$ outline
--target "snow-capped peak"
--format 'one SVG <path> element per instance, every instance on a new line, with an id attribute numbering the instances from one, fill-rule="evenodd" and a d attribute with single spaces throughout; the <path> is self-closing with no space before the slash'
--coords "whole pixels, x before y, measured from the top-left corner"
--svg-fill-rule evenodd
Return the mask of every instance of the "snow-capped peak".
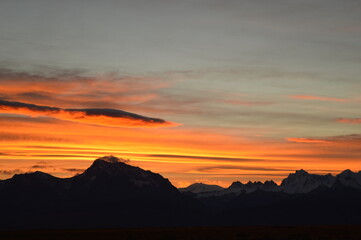
<path id="1" fill-rule="evenodd" d="M 361 189 L 361 172 L 356 173 L 351 171 L 352 170 L 346 169 L 348 170 L 345 170 L 336 176 L 338 182 L 345 186 Z"/>
<path id="2" fill-rule="evenodd" d="M 97 159 L 94 161 L 103 161 L 111 163 L 127 163 L 129 160 L 124 159 L 120 158 L 110 155 L 111 156 L 105 156 Z"/>
<path id="3" fill-rule="evenodd" d="M 291 173 L 287 178 L 282 181 L 281 185 L 282 191 L 286 192 L 287 193 L 306 193 L 316 189 L 317 188 L 322 186 L 327 187 L 331 187 L 334 183 L 336 178 L 331 175 L 332 174 L 322 175 L 310 174 L 304 170 L 300 169 L 302 170 L 298 170 L 294 173 Z"/>
<path id="4" fill-rule="evenodd" d="M 306 171 L 302 169 L 298 170 L 296 170 L 295 173 L 288 174 L 290 175 L 287 177 L 290 177 L 294 179 L 301 179 L 306 177 L 309 176 L 309 173 Z"/>
<path id="5" fill-rule="evenodd" d="M 183 192 L 187 192 L 188 191 L 194 193 L 199 193 L 210 192 L 221 191 L 225 189 L 217 185 L 210 185 L 202 183 L 195 183 L 185 188 L 179 188 L 179 191 Z"/>
<path id="6" fill-rule="evenodd" d="M 145 188 L 160 189 L 162 188 L 171 189 L 171 191 L 176 191 L 174 187 L 171 184 L 168 179 L 165 179 L 160 175 L 147 170 L 144 170 L 138 167 L 127 164 L 126 160 L 112 156 L 105 156 L 95 160 L 92 165 L 81 174 L 76 177 L 78 179 L 83 179 L 89 186 L 92 184 L 97 184 L 97 182 L 107 182 L 110 184 L 118 184 L 126 186 L 130 188 Z"/>
<path id="7" fill-rule="evenodd" d="M 189 185 L 191 186 L 179 190 L 184 192 L 186 191 L 190 191 L 196 194 L 198 198 L 214 196 L 221 196 L 229 194 L 237 194 L 235 195 L 251 193 L 256 191 L 275 192 L 284 192 L 290 194 L 301 194 L 308 193 L 319 188 L 331 188 L 337 185 L 340 186 L 361 189 L 361 171 L 356 173 L 350 170 L 346 170 L 335 176 L 334 176 L 329 173 L 325 175 L 311 174 L 301 168 L 293 173 L 290 173 L 289 176 L 282 181 L 281 185 L 277 185 L 274 181 L 271 180 L 263 182 L 257 181 L 253 182 L 249 181 L 245 183 L 238 181 L 233 182 L 228 188 L 217 191 L 209 189 L 208 185 L 200 183 Z"/>

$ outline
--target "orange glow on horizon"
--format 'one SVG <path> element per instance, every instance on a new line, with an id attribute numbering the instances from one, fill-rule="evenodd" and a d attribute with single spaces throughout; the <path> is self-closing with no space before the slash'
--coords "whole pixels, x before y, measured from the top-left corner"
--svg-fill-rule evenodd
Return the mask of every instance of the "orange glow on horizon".
<path id="1" fill-rule="evenodd" d="M 216 182 L 223 186 L 229 185 L 232 181 L 265 180 L 272 180 L 279 181 L 293 171 L 302 168 L 314 171 L 323 171 L 327 162 L 327 170 L 333 173 L 343 171 L 345 166 L 355 171 L 359 170 L 360 155 L 350 152 L 346 161 L 344 156 L 329 158 L 327 154 L 339 155 L 337 146 L 342 146 L 343 142 L 335 142 L 326 145 L 327 141 L 308 141 L 304 139 L 290 138 L 285 141 L 276 141 L 272 143 L 235 137 L 209 130 L 194 129 L 184 126 L 176 128 L 128 128 L 100 126 L 43 118 L 32 118 L 16 117 L 3 115 L 0 120 L 1 126 L 0 133 L 2 137 L 0 141 L 0 166 L 3 171 L 0 175 L 2 179 L 11 177 L 11 173 L 18 173 L 39 170 L 61 177 L 69 177 L 89 167 L 93 160 L 104 155 L 112 155 L 131 160 L 129 163 L 161 174 L 171 180 L 174 185 L 179 186 L 202 179 L 206 182 Z M 39 161 L 46 162 L 49 167 L 37 168 L 31 168 Z M 323 147 L 332 145 L 331 150 Z M 298 143 L 293 145 L 290 141 Z"/>
<path id="2" fill-rule="evenodd" d="M 226 104 L 225 108 L 229 110 L 230 116 L 218 113 L 218 109 L 211 109 L 202 116 L 196 117 L 204 106 L 198 103 L 199 99 L 183 99 L 170 97 L 157 91 L 170 85 L 171 81 L 153 77 L 120 77 L 111 75 L 94 77 L 78 76 L 73 77 L 65 76 L 47 77 L 22 73 L 10 73 L 1 75 L 0 93 L 5 93 L 5 100 L 0 100 L 0 179 L 10 178 L 13 174 L 34 171 L 44 171 L 59 177 L 69 177 L 86 169 L 95 159 L 107 155 L 114 155 L 121 158 L 130 159 L 131 164 L 160 174 L 170 179 L 174 185 L 178 186 L 199 181 L 227 186 L 233 181 L 275 180 L 277 183 L 291 172 L 302 168 L 313 172 L 326 173 L 336 173 L 348 168 L 354 171 L 360 170 L 360 134 L 356 134 L 326 137 L 302 137 L 303 132 L 293 132 L 273 124 L 264 124 L 269 118 L 288 117 L 287 115 L 264 111 L 258 118 L 257 111 L 249 110 L 250 115 L 255 114 L 253 122 L 248 119 L 239 118 L 240 112 L 233 112 L 236 107 L 247 109 L 253 108 L 278 107 L 276 102 L 261 99 L 252 101 L 246 99 L 236 100 L 206 100 L 217 105 Z M 330 102 L 345 102 L 349 99 L 303 95 L 288 96 L 292 98 Z M 334 121 L 355 125 L 359 123 L 358 118 L 330 118 L 330 124 L 341 125 Z M 122 109 L 146 115 L 150 114 L 160 118 L 152 118 L 123 111 Z M 301 116 L 295 113 L 297 123 L 307 119 L 297 119 Z M 187 105 L 188 109 L 182 109 L 182 105 Z"/>

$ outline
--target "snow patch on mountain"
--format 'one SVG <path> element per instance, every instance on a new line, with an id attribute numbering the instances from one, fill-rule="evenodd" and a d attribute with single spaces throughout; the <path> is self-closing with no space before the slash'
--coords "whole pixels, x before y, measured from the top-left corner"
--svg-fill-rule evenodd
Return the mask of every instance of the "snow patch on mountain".
<path id="1" fill-rule="evenodd" d="M 335 176 L 329 174 L 323 175 L 311 174 L 302 169 L 296 171 L 283 180 L 281 184 L 279 185 L 272 181 L 267 181 L 263 182 L 258 181 L 252 182 L 250 181 L 245 184 L 238 181 L 232 183 L 228 188 L 215 191 L 210 191 L 210 189 L 198 184 L 193 184 L 186 188 L 178 189 L 183 192 L 185 191 L 189 191 L 195 194 L 199 198 L 215 196 L 221 196 L 229 194 L 233 194 L 238 195 L 251 193 L 256 191 L 275 192 L 283 192 L 289 194 L 305 194 L 320 188 L 331 188 L 337 185 L 359 189 L 361 190 L 361 170 L 357 173 L 353 172 L 350 170 L 346 170 Z M 215 188 L 214 184 L 212 188 Z"/>
<path id="2" fill-rule="evenodd" d="M 283 180 L 280 187 L 281 187 L 282 191 L 290 194 L 299 193 L 307 193 L 312 191 L 320 187 L 326 187 L 330 188 L 334 183 L 335 181 L 335 177 L 330 174 L 324 175 L 309 174 L 309 173 L 302 169 L 301 170 L 297 170 L 295 173 L 291 173 L 287 178 Z"/>
<path id="3" fill-rule="evenodd" d="M 179 188 L 178 190 L 181 192 L 190 192 L 198 194 L 199 193 L 211 192 L 215 192 L 224 190 L 224 188 L 217 185 L 211 185 L 200 183 L 195 183 L 185 188 Z"/>
<path id="4" fill-rule="evenodd" d="M 352 172 L 351 170 L 347 169 L 336 176 L 336 181 L 342 185 L 347 186 L 354 188 L 361 189 L 361 171 L 357 173 Z"/>

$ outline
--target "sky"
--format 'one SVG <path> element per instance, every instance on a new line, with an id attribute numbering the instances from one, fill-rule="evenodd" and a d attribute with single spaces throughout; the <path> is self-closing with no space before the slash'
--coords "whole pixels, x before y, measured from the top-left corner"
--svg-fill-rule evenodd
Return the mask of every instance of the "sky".
<path id="1" fill-rule="evenodd" d="M 361 171 L 361 2 L 356 0 L 274 0 L 116 0 L 93 1 L 77 0 L 68 1 L 42 0 L 2 0 L 0 7 L 0 179 L 9 178 L 16 174 L 34 171 L 43 171 L 59 177 L 70 177 L 83 171 L 98 157 L 111 155 L 130 160 L 129 164 L 160 173 L 178 187 L 183 187 L 195 182 L 217 184 L 226 187 L 233 181 L 243 182 L 272 180 L 279 182 L 291 172 L 301 168 L 316 174 L 338 173 L 345 169 Z"/>

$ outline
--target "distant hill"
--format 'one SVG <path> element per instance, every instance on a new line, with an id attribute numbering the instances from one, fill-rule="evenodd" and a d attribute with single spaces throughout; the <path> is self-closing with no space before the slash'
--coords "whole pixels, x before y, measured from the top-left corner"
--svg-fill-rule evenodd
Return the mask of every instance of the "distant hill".
<path id="1" fill-rule="evenodd" d="M 301 170 L 291 174 L 279 185 L 271 181 L 247 183 L 234 182 L 229 188 L 224 189 L 216 185 L 195 184 L 180 191 L 161 175 L 129 165 L 112 156 L 107 156 L 95 160 L 91 166 L 81 174 L 70 178 L 58 178 L 42 172 L 18 174 L 9 179 L 0 181 L 0 204 L 2 208 L 2 216 L 0 220 L 0 229 L 87 228 L 142 227 L 166 227 L 248 225 L 331 224 L 360 224 L 361 206 L 361 172 L 355 173 L 347 170 L 336 176 L 327 175 L 323 176 L 311 174 Z"/>

